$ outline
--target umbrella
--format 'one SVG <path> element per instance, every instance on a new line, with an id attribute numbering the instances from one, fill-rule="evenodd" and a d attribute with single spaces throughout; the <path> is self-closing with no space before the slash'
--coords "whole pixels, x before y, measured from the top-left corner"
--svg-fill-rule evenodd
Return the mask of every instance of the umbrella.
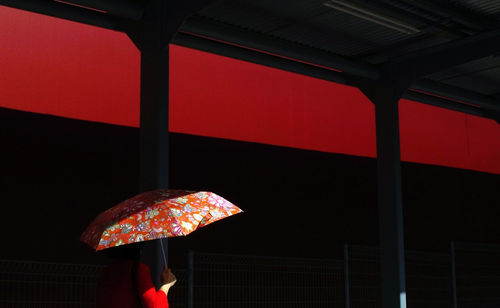
<path id="1" fill-rule="evenodd" d="M 194 231 L 198 228 L 243 211 L 230 202 L 212 192 L 163 189 L 153 191 L 142 193 L 124 201 L 98 215 L 82 234 L 81 240 L 96 250 L 100 250 L 126 244 L 169 237 L 184 236 Z"/>

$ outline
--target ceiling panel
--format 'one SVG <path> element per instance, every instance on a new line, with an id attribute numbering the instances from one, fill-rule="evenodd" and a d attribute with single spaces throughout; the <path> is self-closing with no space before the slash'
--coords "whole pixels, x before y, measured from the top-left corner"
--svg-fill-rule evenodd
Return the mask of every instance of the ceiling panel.
<path id="1" fill-rule="evenodd" d="M 381 16 L 385 19 L 400 21 L 419 29 L 418 33 L 409 34 L 325 5 L 328 0 L 272 0 L 219 0 L 196 15 L 208 21 L 222 22 L 227 27 L 252 32 L 252 41 L 272 42 L 276 38 L 277 50 L 282 46 L 296 46 L 298 53 L 311 51 L 312 57 L 322 51 L 327 51 L 323 55 L 341 56 L 352 61 L 357 61 L 363 65 L 371 64 L 381 65 L 395 58 L 403 58 L 409 54 L 417 52 L 425 52 L 428 48 L 477 35 L 492 29 L 500 29 L 500 1 L 446 0 L 374 0 L 370 1 L 358 0 L 347 0 L 349 5 L 359 6 L 368 12 L 368 16 Z M 500 84 L 500 60 L 493 56 L 460 65 L 426 77 L 431 80 L 461 88 L 484 95 L 498 95 L 497 85 Z M 459 50 L 453 51 L 459 57 L 462 50 Z M 289 42 L 284 45 L 278 42 Z M 223 35 L 218 34 L 218 40 Z M 315 63 L 314 59 L 308 63 Z"/>

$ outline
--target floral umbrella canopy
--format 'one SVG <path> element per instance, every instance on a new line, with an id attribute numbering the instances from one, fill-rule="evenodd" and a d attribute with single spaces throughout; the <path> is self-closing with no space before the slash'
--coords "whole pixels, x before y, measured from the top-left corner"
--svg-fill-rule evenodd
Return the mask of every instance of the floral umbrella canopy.
<path id="1" fill-rule="evenodd" d="M 99 214 L 87 228 L 81 236 L 81 240 L 96 250 L 100 250 L 116 246 L 132 243 L 169 237 L 184 236 L 199 228 L 232 215 L 242 212 L 242 210 L 223 198 L 211 192 L 163 189 L 142 193 L 124 201 L 113 207 Z"/>

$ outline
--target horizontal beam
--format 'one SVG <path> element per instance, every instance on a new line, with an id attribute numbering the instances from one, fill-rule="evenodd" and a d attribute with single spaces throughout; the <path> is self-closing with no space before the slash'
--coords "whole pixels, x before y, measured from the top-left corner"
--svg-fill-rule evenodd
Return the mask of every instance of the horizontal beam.
<path id="1" fill-rule="evenodd" d="M 221 45 L 216 47 L 217 51 L 211 51 L 219 54 L 223 51 L 225 56 L 232 57 L 242 57 L 242 49 L 253 50 L 254 54 L 246 50 L 246 61 L 255 62 L 262 61 L 262 57 L 254 53 L 266 53 L 274 56 L 274 60 L 279 58 L 291 60 L 287 61 L 280 60 L 280 64 L 274 64 L 272 58 L 267 58 L 265 65 L 272 66 L 297 72 L 303 71 L 307 75 L 333 81 L 331 75 L 338 75 L 333 78 L 343 80 L 338 82 L 356 86 L 356 82 L 347 75 L 357 76 L 371 80 L 380 76 L 378 69 L 374 66 L 352 60 L 346 61 L 345 57 L 336 56 L 329 53 L 324 53 L 289 42 L 283 43 L 278 40 L 268 39 L 261 35 L 229 26 L 206 22 L 191 18 L 180 28 L 183 33 L 205 38 L 207 42 L 200 42 L 200 46 L 192 48 L 204 49 L 203 45 L 210 45 L 209 41 L 218 41 Z M 500 107 L 500 101 L 487 96 L 428 80 L 420 80 L 413 83 L 410 88 L 424 92 L 432 93 L 444 99 L 448 99 L 456 104 L 467 104 L 476 105 L 482 108 L 498 112 Z M 300 62 L 306 65 L 315 66 L 324 70 L 320 71 L 314 69 L 291 69 L 294 65 L 290 62 Z M 339 74 L 325 74 L 325 71 L 337 69 L 347 74 L 341 78 Z M 232 51 L 222 45 L 233 45 Z"/>
<path id="2" fill-rule="evenodd" d="M 59 18 L 108 29 L 121 31 L 118 20 L 113 17 L 103 13 L 74 6 L 61 3 L 49 0 L 0 0 L 0 5 L 33 12 Z"/>
<path id="3" fill-rule="evenodd" d="M 137 21 L 140 20 L 144 12 L 145 6 L 144 1 L 138 0 L 64 0 L 64 2 L 71 3 L 82 6 L 96 9 L 107 12 L 108 14 L 118 16 L 120 17 Z"/>
<path id="4" fill-rule="evenodd" d="M 410 90 L 416 90 L 416 91 L 430 94 L 463 104 L 476 106 L 496 113 L 500 112 L 500 101 L 492 97 L 475 92 L 452 86 L 428 79 L 422 79 L 415 82 L 410 86 Z"/>
<path id="5" fill-rule="evenodd" d="M 216 22 L 207 22 L 197 18 L 190 18 L 182 25 L 181 30 L 187 33 L 191 33 L 206 37 L 226 43 L 238 46 L 244 46 L 248 48 L 275 55 L 279 55 L 284 58 L 289 58 L 312 65 L 343 72 L 370 79 L 375 80 L 380 77 L 379 69 L 373 66 L 338 55 L 324 51 L 307 47 L 274 37 L 270 37 L 265 35 Z"/>
<path id="6" fill-rule="evenodd" d="M 428 95 L 422 93 L 416 92 L 410 90 L 403 94 L 403 98 L 414 101 L 419 102 L 438 107 L 456 111 L 464 113 L 478 116 L 483 117 L 492 117 L 488 113 L 481 109 L 477 107 L 461 104 L 441 98 Z"/>
<path id="7" fill-rule="evenodd" d="M 348 77 L 342 73 L 322 68 L 274 55 L 260 52 L 240 46 L 231 45 L 185 32 L 181 30 L 181 32 L 178 32 L 172 41 L 173 44 L 204 51 L 224 56 L 249 62 L 309 76 L 338 83 L 352 85 Z"/>
<path id="8" fill-rule="evenodd" d="M 290 59 L 283 58 L 239 46 L 230 45 L 220 42 L 183 32 L 179 32 L 174 38 L 172 43 L 178 45 L 208 52 L 241 60 L 284 70 L 308 76 L 351 86 L 355 86 L 355 82 L 348 75 L 295 61 Z M 403 95 L 404 98 L 422 103 L 483 117 L 491 117 L 491 114 L 483 109 L 454 101 L 429 95 L 419 92 L 408 90 Z"/>
<path id="9" fill-rule="evenodd" d="M 478 20 L 464 14 L 458 10 L 451 8 L 453 7 L 443 5 L 438 2 L 430 0 L 421 0 L 417 1 L 411 0 L 403 0 L 403 2 L 418 7 L 427 11 L 428 12 L 440 12 L 440 14 L 443 14 L 453 22 L 455 22 L 475 31 L 481 31 L 486 28 L 493 28 L 498 26 L 486 20 Z"/>
<path id="10" fill-rule="evenodd" d="M 435 46 L 426 48 L 397 58 L 392 60 L 387 63 L 390 67 L 396 68 L 400 71 L 413 77 L 413 79 L 418 79 L 439 71 L 475 60 L 496 54 L 500 51 L 500 29 L 494 30 L 482 33 Z"/>

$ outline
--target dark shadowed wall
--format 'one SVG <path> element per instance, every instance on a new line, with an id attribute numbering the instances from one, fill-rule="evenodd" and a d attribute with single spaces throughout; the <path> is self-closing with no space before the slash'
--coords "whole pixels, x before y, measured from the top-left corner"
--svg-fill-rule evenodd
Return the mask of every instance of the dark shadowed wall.
<path id="1" fill-rule="evenodd" d="M 171 187 L 215 191 L 240 206 L 246 212 L 209 226 L 187 237 L 170 239 L 170 256 L 173 263 L 183 263 L 188 248 L 200 251 L 266 255 L 328 257 L 340 256 L 343 242 L 373 245 L 377 243 L 376 166 L 374 159 L 181 134 L 171 134 Z M 3 248 L 0 257 L 10 259 L 53 260 L 76 262 L 100 262 L 98 257 L 78 241 L 79 234 L 97 213 L 136 193 L 138 185 L 138 129 L 0 109 L 2 156 L 0 167 L 2 171 L 1 188 Z M 500 176 L 444 167 L 403 163 L 403 194 L 407 247 L 415 249 L 446 250 L 450 239 L 466 241 L 499 243 L 500 233 L 496 219 L 499 213 L 496 205 Z"/>
<path id="2" fill-rule="evenodd" d="M 182 262 L 187 249 L 220 252 L 271 255 L 327 257 L 342 254 L 342 243 L 377 244 L 377 222 L 374 106 L 355 88 L 177 46 L 171 45 L 170 121 L 171 141 L 170 182 L 172 188 L 212 190 L 244 208 L 245 213 L 220 222 L 190 236 L 170 240 L 172 262 Z M 92 262 L 99 261 L 98 256 L 78 241 L 79 235 L 97 213 L 137 193 L 139 142 L 139 52 L 125 34 L 0 6 L 0 24 L 4 30 L 0 34 L 0 106 L 10 109 L 0 109 L 0 188 L 2 247 L 0 258 Z M 445 250 L 450 239 L 485 242 L 498 242 L 500 230 L 497 225 L 500 178 L 500 126 L 493 121 L 403 100 L 400 105 L 403 193 L 407 245 L 411 248 Z"/>

